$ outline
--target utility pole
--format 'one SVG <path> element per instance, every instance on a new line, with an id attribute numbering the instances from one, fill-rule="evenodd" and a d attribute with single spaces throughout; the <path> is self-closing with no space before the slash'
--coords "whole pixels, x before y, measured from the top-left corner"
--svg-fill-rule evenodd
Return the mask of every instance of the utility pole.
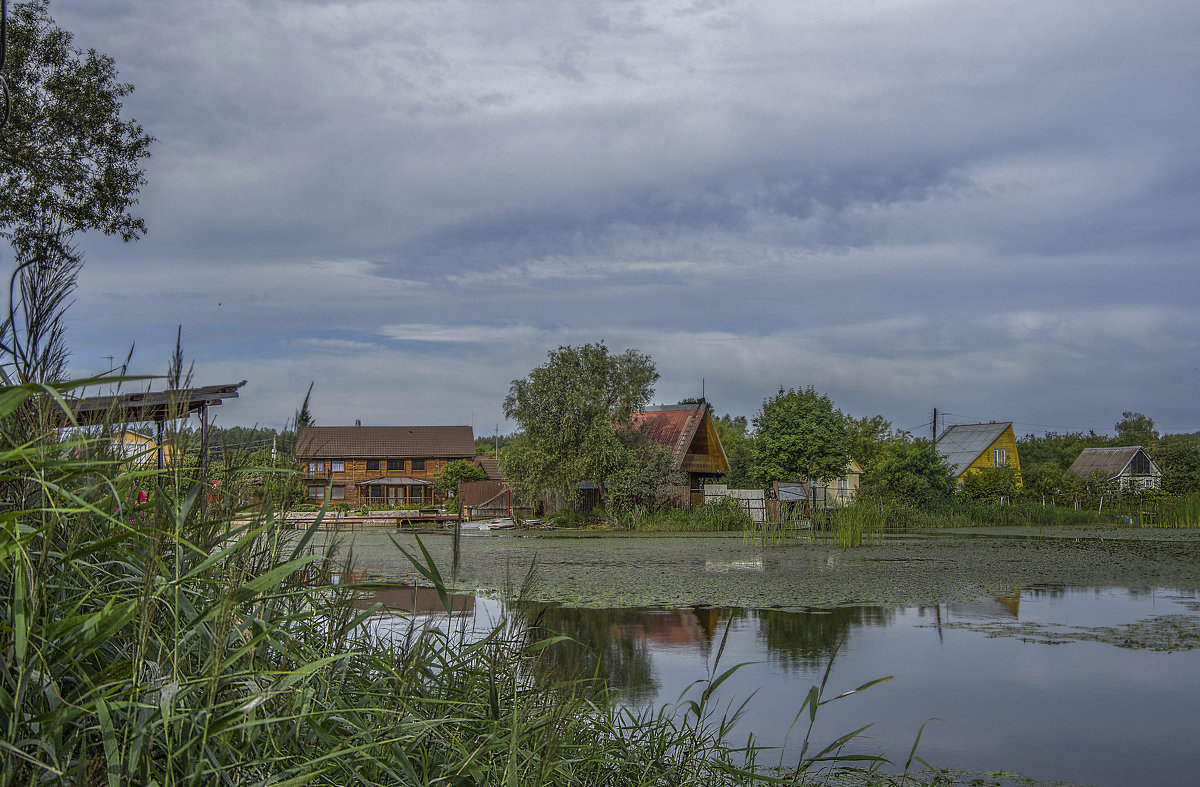
<path id="1" fill-rule="evenodd" d="M 937 426 L 938 412 L 937 407 L 933 408 L 932 429 L 932 438 L 934 447 L 936 448 L 938 435 Z"/>

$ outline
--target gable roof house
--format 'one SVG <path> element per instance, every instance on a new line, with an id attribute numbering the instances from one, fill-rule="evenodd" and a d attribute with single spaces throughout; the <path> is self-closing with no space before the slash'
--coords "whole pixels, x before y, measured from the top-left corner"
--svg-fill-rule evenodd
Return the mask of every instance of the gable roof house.
<path id="1" fill-rule="evenodd" d="M 433 505 L 439 503 L 432 491 L 432 480 L 447 463 L 458 459 L 473 460 L 475 455 L 473 429 L 469 426 L 312 426 L 300 428 L 297 435 L 296 455 L 310 501 L 321 502 L 328 495 L 330 502 L 359 506 Z"/>
<path id="2" fill-rule="evenodd" d="M 1015 435 L 1011 421 L 986 423 L 955 425 L 945 429 L 937 439 L 936 448 L 951 471 L 956 482 L 961 483 L 969 472 L 990 468 L 1008 467 L 1020 471 Z"/>
<path id="3" fill-rule="evenodd" d="M 1106 482 L 1115 483 L 1119 489 L 1161 489 L 1161 469 L 1141 446 L 1128 446 L 1130 447 L 1085 448 L 1069 469 L 1071 473 L 1084 478 L 1088 478 L 1097 471 L 1103 472 Z"/>
<path id="4" fill-rule="evenodd" d="M 671 450 L 674 457 L 674 469 L 686 473 L 688 477 L 689 505 L 703 505 L 704 499 L 703 487 L 707 483 L 711 483 L 730 470 L 729 462 L 712 421 L 707 402 L 648 407 L 633 415 L 633 425 L 641 430 L 648 439 Z"/>

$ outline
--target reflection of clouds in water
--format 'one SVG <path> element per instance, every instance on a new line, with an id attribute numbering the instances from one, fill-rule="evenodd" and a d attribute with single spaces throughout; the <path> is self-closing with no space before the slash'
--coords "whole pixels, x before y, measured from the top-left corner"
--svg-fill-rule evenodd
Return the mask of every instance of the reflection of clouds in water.
<path id="1" fill-rule="evenodd" d="M 731 571 L 755 571 L 760 572 L 764 571 L 762 558 L 760 557 L 750 560 L 741 560 L 723 561 L 705 560 L 705 571 L 711 573 L 728 573 Z"/>

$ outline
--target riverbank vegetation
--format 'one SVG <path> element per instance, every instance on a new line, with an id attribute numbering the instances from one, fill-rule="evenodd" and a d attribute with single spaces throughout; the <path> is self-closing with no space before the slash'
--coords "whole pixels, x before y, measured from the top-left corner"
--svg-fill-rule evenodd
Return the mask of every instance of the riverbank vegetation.
<path id="1" fill-rule="evenodd" d="M 0 421 L 6 441 L 0 457 L 3 538 L 0 553 L 0 783 L 171 784 L 221 783 L 599 785 L 809 783 L 847 764 L 878 767 L 882 761 L 838 759 L 850 736 L 813 750 L 792 768 L 759 771 L 752 736 L 748 748 L 728 743 L 737 713 L 718 709 L 712 692 L 731 672 L 718 665 L 679 709 L 637 712 L 621 705 L 614 694 L 593 680 L 544 680 L 537 664 L 557 638 L 530 625 L 502 624 L 476 639 L 366 604 L 354 584 L 338 584 L 349 564 L 307 549 L 314 532 L 283 531 L 269 496 L 253 511 L 236 511 L 236 497 L 169 468 L 161 469 L 114 455 L 111 434 L 105 429 L 24 431 L 30 424 L 71 423 L 62 399 L 72 386 L 25 384 L 0 388 Z M 426 552 L 413 563 L 444 598 L 445 586 Z M 224 478 L 290 471 L 225 464 Z M 232 526 L 233 513 L 250 514 L 248 525 Z"/>

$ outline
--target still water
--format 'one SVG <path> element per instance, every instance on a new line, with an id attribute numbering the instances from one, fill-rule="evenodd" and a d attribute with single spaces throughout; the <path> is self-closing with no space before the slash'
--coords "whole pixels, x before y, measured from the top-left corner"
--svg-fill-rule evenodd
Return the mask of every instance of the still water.
<path id="1" fill-rule="evenodd" d="M 922 724 L 929 720 L 917 753 L 934 766 L 974 772 L 1013 771 L 1038 780 L 1064 780 L 1091 785 L 1200 784 L 1200 649 L 1194 649 L 1200 629 L 1200 601 L 1194 593 L 1164 590 L 1025 588 L 976 603 L 917 607 L 854 606 L 808 612 L 707 607 L 676 609 L 580 609 L 541 605 L 519 611 L 539 616 L 543 626 L 589 644 L 590 651 L 565 645 L 553 653 L 562 674 L 589 674 L 596 666 L 632 705 L 674 704 L 695 682 L 709 674 L 723 639 L 726 643 L 719 670 L 747 661 L 717 692 L 722 703 L 751 701 L 731 740 L 741 744 L 752 731 L 761 745 L 783 747 L 783 763 L 796 756 L 806 725 L 801 722 L 785 745 L 785 735 L 811 685 L 819 683 L 832 658 L 829 697 L 885 675 L 894 679 L 821 708 L 813 739 L 818 746 L 867 723 L 874 724 L 853 750 L 883 754 L 902 765 Z M 482 631 L 512 611 L 491 598 L 456 595 L 454 620 Z M 386 591 L 376 600 L 422 614 L 441 608 L 429 591 Z"/>

